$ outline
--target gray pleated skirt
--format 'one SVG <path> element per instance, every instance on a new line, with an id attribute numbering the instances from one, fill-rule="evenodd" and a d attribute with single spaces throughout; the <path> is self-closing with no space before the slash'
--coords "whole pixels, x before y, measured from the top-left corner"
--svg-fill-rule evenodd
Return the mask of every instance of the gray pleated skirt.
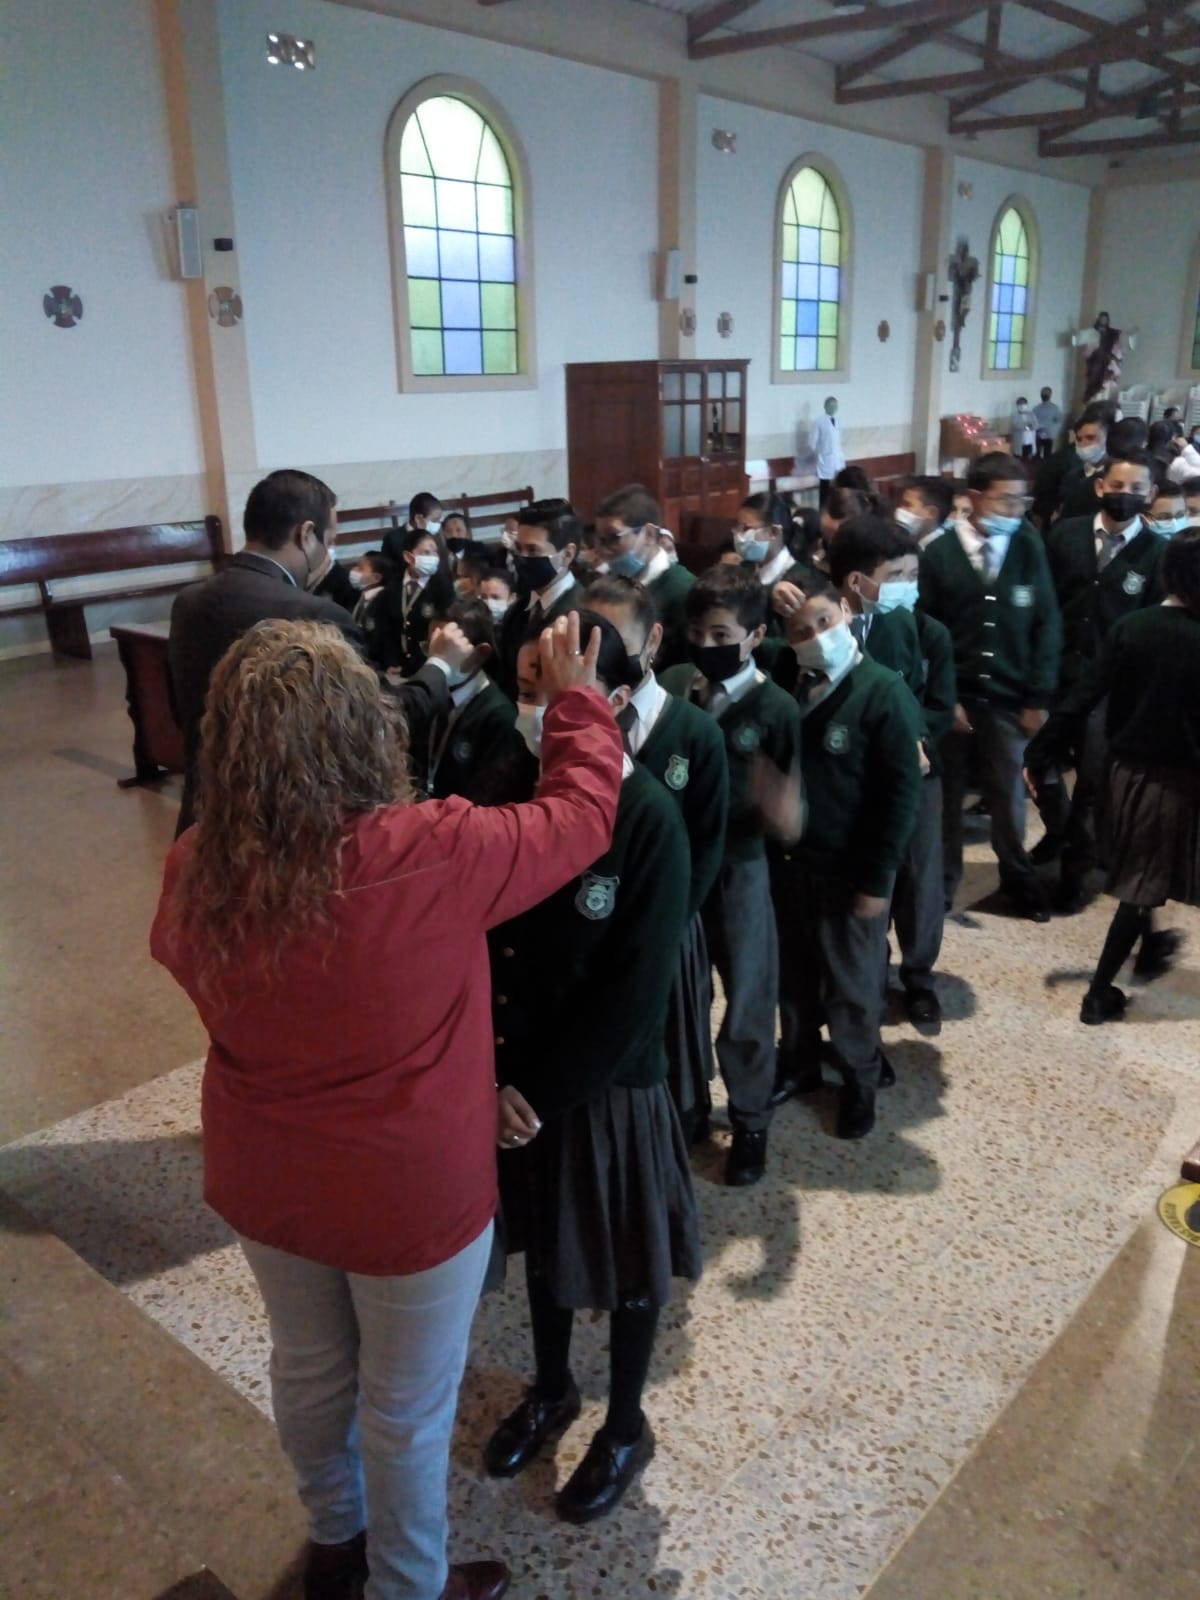
<path id="1" fill-rule="evenodd" d="M 1184 769 L 1139 766 L 1115 760 L 1111 766 L 1108 798 L 1103 828 L 1108 870 L 1106 892 L 1127 904 L 1153 908 L 1169 901 L 1200 906 L 1200 773 Z"/>
<path id="2" fill-rule="evenodd" d="M 681 942 L 669 1004 L 665 1042 L 668 1061 L 667 1086 L 682 1121 L 707 1114 L 711 1101 L 709 1085 L 715 1073 L 711 1018 L 713 1001 L 711 967 L 701 916 L 697 913 L 687 925 Z"/>
<path id="3" fill-rule="evenodd" d="M 548 1121 L 531 1145 L 499 1153 L 501 1203 L 488 1288 L 502 1280 L 507 1256 L 524 1250 L 558 1306 L 611 1311 L 625 1300 L 643 1298 L 658 1306 L 670 1300 L 672 1278 L 698 1279 L 703 1268 L 700 1235 L 687 1151 L 675 1108 L 665 1083 L 649 1088 L 610 1087 L 603 1095 Z"/>

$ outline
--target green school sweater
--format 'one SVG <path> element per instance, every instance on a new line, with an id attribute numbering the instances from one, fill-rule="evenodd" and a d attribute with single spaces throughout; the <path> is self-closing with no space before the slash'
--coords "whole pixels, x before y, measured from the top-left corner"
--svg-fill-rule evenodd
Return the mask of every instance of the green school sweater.
<path id="1" fill-rule="evenodd" d="M 666 1077 L 665 1025 L 677 951 L 687 922 L 691 861 L 681 812 L 663 785 L 645 768 L 636 764 L 622 786 L 611 847 L 589 870 L 525 914 L 488 934 L 491 959 L 497 1083 L 518 1087 L 541 1118 L 556 1115 L 603 1094 L 610 1086 L 651 1087 Z"/>
<path id="2" fill-rule="evenodd" d="M 917 744 L 924 730 L 920 705 L 898 673 L 865 656 L 828 695 L 801 713 L 801 763 L 807 812 L 804 833 L 798 845 L 777 852 L 777 860 L 799 860 L 810 872 L 845 879 L 860 893 L 886 897 L 902 860 L 917 819 L 922 783 Z M 790 677 L 799 680 L 794 658 Z"/>
<path id="3" fill-rule="evenodd" d="M 1074 472 L 1081 470 L 1083 466 L 1073 444 L 1068 444 L 1037 464 L 1033 490 L 1033 514 L 1044 526 L 1055 514 L 1061 499 L 1064 481 Z"/>
<path id="4" fill-rule="evenodd" d="M 1034 773 L 1064 762 L 1079 722 L 1107 695 L 1106 725 L 1109 757 L 1136 765 L 1188 770 L 1200 774 L 1200 620 L 1183 607 L 1159 604 L 1135 611 L 1112 624 L 1098 658 L 1086 666 L 1029 748 L 1025 762 Z"/>
<path id="5" fill-rule="evenodd" d="M 647 591 L 654 600 L 663 629 L 663 642 L 656 660 L 656 669 L 661 671 L 687 660 L 686 618 L 685 609 L 686 597 L 696 580 L 694 574 L 676 562 L 646 587 Z"/>
<path id="6" fill-rule="evenodd" d="M 1162 598 L 1158 577 L 1165 542 L 1144 527 L 1101 571 L 1098 564 L 1094 514 L 1057 523 L 1046 536 L 1047 555 L 1063 620 L 1064 640 L 1059 689 L 1065 693 L 1087 663 L 1099 655 L 1105 636 L 1118 619 Z"/>
<path id="7" fill-rule="evenodd" d="M 1011 709 L 1048 707 L 1057 689 L 1062 639 L 1062 623 L 1042 539 L 1027 521 L 1012 536 L 1000 571 L 989 583 L 973 568 L 957 534 L 952 531 L 928 546 L 922 556 L 919 575 L 921 608 L 951 631 L 960 700 L 981 700 Z"/>
<path id="8" fill-rule="evenodd" d="M 729 803 L 724 862 L 747 861 L 762 858 L 766 850 L 760 814 L 752 801 L 751 781 L 756 757 L 767 756 L 781 772 L 787 773 L 799 758 L 799 713 L 793 699 L 765 678 L 753 686 L 741 699 L 730 705 L 715 719 L 723 735 L 729 772 Z M 667 691 L 689 700 L 693 689 L 705 681 L 690 664 L 671 669 L 661 680 Z"/>
<path id="9" fill-rule="evenodd" d="M 1081 463 L 1065 476 L 1060 487 L 1060 495 L 1055 522 L 1059 523 L 1085 516 L 1093 517 L 1100 508 L 1096 484 L 1098 475 L 1094 470 L 1090 475 Z"/>
<path id="10" fill-rule="evenodd" d="M 417 771 L 429 794 L 438 800 L 456 794 L 476 804 L 502 804 L 510 800 L 517 774 L 528 776 L 536 766 L 515 726 L 513 705 L 491 680 L 459 711 L 437 719 L 431 731 L 425 766 Z"/>
<path id="11" fill-rule="evenodd" d="M 755 652 L 756 663 L 766 672 L 770 673 L 774 663 L 786 646 L 786 623 L 772 608 L 774 592 L 780 582 L 788 582 L 806 591 L 814 576 L 813 569 L 802 562 L 795 562 L 777 581 L 767 587 L 767 610 L 766 633 L 762 643 Z"/>
<path id="12" fill-rule="evenodd" d="M 940 744 L 953 723 L 956 691 L 952 641 L 947 628 L 928 616 L 899 609 L 872 617 L 866 636 L 865 653 L 878 663 L 893 670 L 904 681 L 921 708 L 924 746 L 931 765 L 931 775 L 941 774 Z"/>
<path id="13" fill-rule="evenodd" d="M 698 912 L 716 881 L 724 855 L 729 802 L 729 767 L 719 724 L 698 706 L 672 695 L 640 750 L 636 760 L 662 782 L 679 809 L 689 840 L 692 865 L 688 915 Z"/>

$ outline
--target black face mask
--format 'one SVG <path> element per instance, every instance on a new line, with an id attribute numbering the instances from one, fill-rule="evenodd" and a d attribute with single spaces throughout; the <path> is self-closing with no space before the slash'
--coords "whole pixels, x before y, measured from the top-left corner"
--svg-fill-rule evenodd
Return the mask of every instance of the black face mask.
<path id="1" fill-rule="evenodd" d="M 709 682 L 716 684 L 733 677 L 743 665 L 740 643 L 709 646 L 697 646 L 689 643 L 688 651 L 691 661 Z"/>
<path id="2" fill-rule="evenodd" d="M 452 537 L 446 540 L 447 547 L 452 554 L 459 555 L 466 547 L 468 542 L 467 539 L 460 537 Z"/>
<path id="3" fill-rule="evenodd" d="M 628 669 L 633 687 L 640 685 L 646 676 L 648 668 L 641 655 L 629 654 L 628 659 Z"/>
<path id="4" fill-rule="evenodd" d="M 514 562 L 518 584 L 525 594 L 539 592 L 549 586 L 559 575 L 558 569 L 551 557 L 544 555 L 515 555 Z"/>
<path id="5" fill-rule="evenodd" d="M 1104 513 L 1117 523 L 1122 524 L 1130 521 L 1144 510 L 1146 503 L 1146 496 L 1140 493 L 1126 492 L 1104 493 L 1100 498 L 1100 503 Z"/>

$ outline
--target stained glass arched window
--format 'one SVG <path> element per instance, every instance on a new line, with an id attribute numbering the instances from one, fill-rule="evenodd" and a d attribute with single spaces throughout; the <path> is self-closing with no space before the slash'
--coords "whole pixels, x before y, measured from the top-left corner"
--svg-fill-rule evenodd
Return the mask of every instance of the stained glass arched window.
<path id="1" fill-rule="evenodd" d="M 519 280 L 525 219 L 521 175 L 511 154 L 512 142 L 506 131 L 503 137 L 468 89 L 454 89 L 456 80 L 437 79 L 419 87 L 398 109 L 387 139 L 397 248 L 397 300 L 401 308 L 402 372 L 423 387 L 439 387 L 437 379 L 512 379 L 522 372 L 526 354 Z"/>
<path id="2" fill-rule="evenodd" d="M 1014 204 L 1008 203 L 1001 212 L 994 232 L 991 271 L 986 367 L 993 372 L 1025 368 L 1030 340 L 1032 305 L 1034 287 L 1030 234 L 1024 217 Z"/>
<path id="3" fill-rule="evenodd" d="M 796 168 L 783 188 L 778 222 L 780 275 L 778 286 L 777 374 L 835 372 L 844 366 L 846 237 L 845 219 L 829 179 L 815 166 L 804 162 Z"/>

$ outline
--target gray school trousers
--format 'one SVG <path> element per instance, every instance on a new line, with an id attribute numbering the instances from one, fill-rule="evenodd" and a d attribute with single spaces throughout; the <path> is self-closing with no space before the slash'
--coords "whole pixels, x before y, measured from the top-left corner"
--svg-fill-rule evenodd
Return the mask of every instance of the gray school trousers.
<path id="1" fill-rule="evenodd" d="M 241 1238 L 240 1243 L 263 1296 L 272 1332 L 271 1391 L 279 1439 L 293 1467 L 314 1542 L 338 1544 L 366 1529 L 369 1569 L 365 1600 L 439 1600 L 447 1579 L 447 1486 L 451 1437 L 471 1326 L 491 1251 L 493 1228 L 490 1222 L 477 1239 L 443 1264 L 411 1275 L 380 1277 L 349 1273 Z"/>
<path id="2" fill-rule="evenodd" d="M 900 979 L 907 990 L 932 989 L 943 937 L 944 907 L 942 873 L 942 782 L 940 776 L 928 775 L 922 781 L 920 806 L 914 831 L 896 880 L 891 908 L 900 954 Z"/>
<path id="3" fill-rule="evenodd" d="M 783 852 L 772 860 L 772 875 L 780 944 L 780 977 L 781 1055 L 801 1073 L 817 1068 L 821 1025 L 828 1025 L 830 1041 L 845 1081 L 866 1089 L 877 1089 L 882 1064 L 881 1039 L 887 964 L 888 909 L 870 919 L 853 915 L 854 890 L 846 880 L 817 874 Z"/>
<path id="4" fill-rule="evenodd" d="M 963 874 L 963 806 L 968 784 L 968 758 L 972 740 L 977 751 L 979 786 L 990 812 L 992 845 L 997 857 L 1002 889 L 1014 895 L 1038 891 L 1037 872 L 1024 846 L 1027 795 L 1022 776 L 1028 736 L 1020 727 L 1017 711 L 977 701 L 963 703 L 974 732 L 970 735 L 952 731 L 943 742 L 943 849 L 945 906 L 951 906 Z"/>
<path id="5" fill-rule="evenodd" d="M 769 1125 L 775 1077 L 775 1022 L 778 987 L 778 948 L 767 861 L 760 859 L 726 862 L 701 914 L 711 960 L 720 977 L 727 1006 L 716 1041 L 717 1063 L 728 1093 L 730 1123 L 735 1130 L 762 1131 Z"/>

